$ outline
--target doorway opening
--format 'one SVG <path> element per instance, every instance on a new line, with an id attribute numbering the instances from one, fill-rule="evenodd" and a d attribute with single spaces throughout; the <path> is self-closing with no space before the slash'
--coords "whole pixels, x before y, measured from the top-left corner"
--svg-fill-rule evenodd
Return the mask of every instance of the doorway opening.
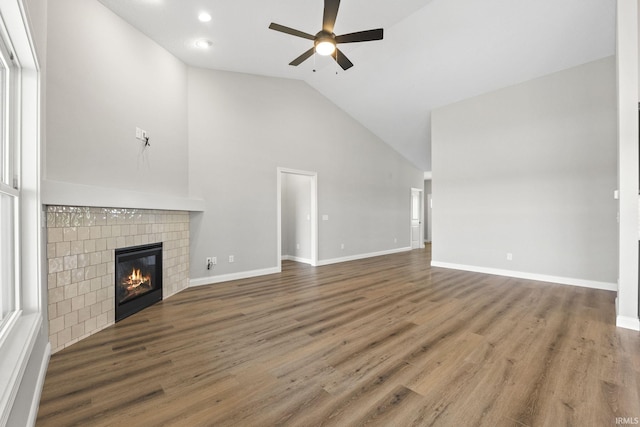
<path id="1" fill-rule="evenodd" d="M 317 204 L 317 173 L 291 169 L 277 168 L 277 232 L 278 236 L 277 255 L 277 265 L 281 270 L 282 260 L 291 260 L 316 266 L 318 262 L 318 227 Z"/>
<path id="2" fill-rule="evenodd" d="M 411 190 L 411 248 L 413 249 L 424 248 L 423 211 L 424 213 L 423 189 L 413 188 Z"/>

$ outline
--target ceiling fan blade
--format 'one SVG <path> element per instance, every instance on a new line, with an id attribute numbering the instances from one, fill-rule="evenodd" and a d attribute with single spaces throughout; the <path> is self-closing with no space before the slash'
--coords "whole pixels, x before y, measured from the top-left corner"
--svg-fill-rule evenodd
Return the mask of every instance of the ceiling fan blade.
<path id="1" fill-rule="evenodd" d="M 343 52 L 338 49 L 336 49 L 332 55 L 332 56 L 341 67 L 345 71 L 350 68 L 354 65 L 343 53 Z"/>
<path id="2" fill-rule="evenodd" d="M 281 32 L 291 35 L 311 40 L 315 40 L 315 36 L 305 33 L 301 31 L 284 26 L 279 24 L 273 23 L 271 23 L 269 27 L 270 29 Z"/>
<path id="3" fill-rule="evenodd" d="M 357 32 L 336 36 L 335 39 L 336 43 L 347 43 L 362 42 L 379 40 L 383 40 L 383 28 L 378 28 L 380 29 L 375 29 Z"/>
<path id="4" fill-rule="evenodd" d="M 335 24 L 340 3 L 340 0 L 325 0 L 324 10 L 323 17 L 323 30 L 332 35 Z"/>
<path id="5" fill-rule="evenodd" d="M 291 62 L 289 65 L 293 66 L 297 66 L 299 65 L 314 54 L 314 52 L 315 48 L 313 46 L 312 48 L 302 54 Z"/>

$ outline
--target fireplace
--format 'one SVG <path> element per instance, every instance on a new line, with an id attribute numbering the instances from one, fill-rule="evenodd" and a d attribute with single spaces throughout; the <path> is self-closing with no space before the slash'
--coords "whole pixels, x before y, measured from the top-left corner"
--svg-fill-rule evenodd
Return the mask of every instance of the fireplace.
<path id="1" fill-rule="evenodd" d="M 157 302 L 162 300 L 162 243 L 131 247 L 115 250 L 115 321 L 117 322 Z"/>

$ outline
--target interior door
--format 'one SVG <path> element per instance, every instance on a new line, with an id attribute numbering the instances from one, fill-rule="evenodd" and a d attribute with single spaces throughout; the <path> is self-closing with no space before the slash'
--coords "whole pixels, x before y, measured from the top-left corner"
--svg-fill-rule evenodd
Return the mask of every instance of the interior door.
<path id="1" fill-rule="evenodd" d="M 421 231 L 422 219 L 422 191 L 416 189 L 412 189 L 411 194 L 411 248 L 413 249 L 422 248 L 421 240 L 422 230 Z"/>

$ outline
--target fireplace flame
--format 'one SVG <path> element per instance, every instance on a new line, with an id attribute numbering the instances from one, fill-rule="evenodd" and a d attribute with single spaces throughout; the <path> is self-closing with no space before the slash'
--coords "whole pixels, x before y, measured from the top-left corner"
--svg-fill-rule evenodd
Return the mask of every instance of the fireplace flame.
<path id="1" fill-rule="evenodd" d="M 132 273 L 128 277 L 124 284 L 128 290 L 132 290 L 144 284 L 151 285 L 151 275 L 145 275 L 147 276 L 142 275 L 140 269 L 133 269 Z"/>

